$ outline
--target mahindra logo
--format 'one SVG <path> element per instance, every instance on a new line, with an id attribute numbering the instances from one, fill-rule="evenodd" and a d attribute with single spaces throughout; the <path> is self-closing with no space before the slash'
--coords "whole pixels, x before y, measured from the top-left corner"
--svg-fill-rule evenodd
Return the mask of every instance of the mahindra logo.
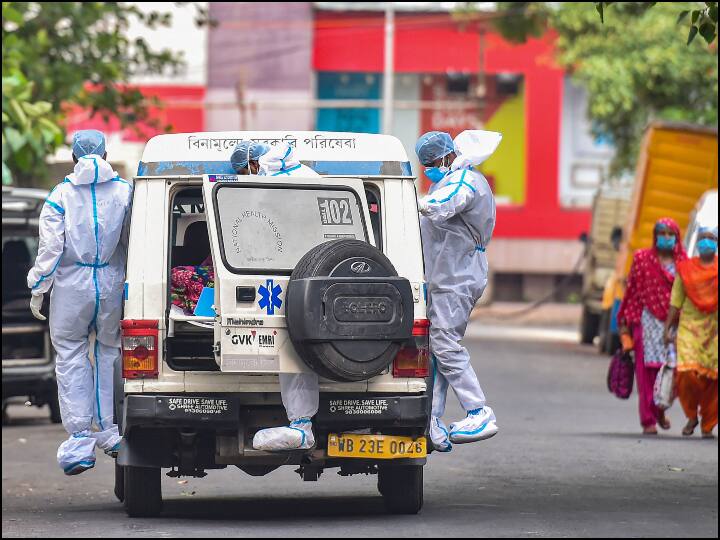
<path id="1" fill-rule="evenodd" d="M 360 274 L 368 273 L 372 270 L 369 264 L 363 261 L 357 261 L 351 264 L 350 268 L 353 273 Z"/>

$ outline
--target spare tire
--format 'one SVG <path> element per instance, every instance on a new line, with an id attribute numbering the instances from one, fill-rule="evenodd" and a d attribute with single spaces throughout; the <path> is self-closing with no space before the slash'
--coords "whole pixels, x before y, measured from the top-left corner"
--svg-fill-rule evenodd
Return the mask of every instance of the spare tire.
<path id="1" fill-rule="evenodd" d="M 400 278 L 390 260 L 380 251 L 369 244 L 358 240 L 341 239 L 324 243 L 313 248 L 299 261 L 291 275 L 287 290 L 286 318 L 290 338 L 303 361 L 319 375 L 336 381 L 347 382 L 366 380 L 383 372 L 395 357 L 403 343 L 412 337 L 414 302 L 410 284 L 407 279 Z"/>

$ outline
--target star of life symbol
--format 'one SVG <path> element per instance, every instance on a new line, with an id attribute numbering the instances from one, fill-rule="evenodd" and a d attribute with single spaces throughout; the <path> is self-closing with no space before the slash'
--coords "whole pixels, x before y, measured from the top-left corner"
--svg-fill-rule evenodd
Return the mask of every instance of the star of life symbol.
<path id="1" fill-rule="evenodd" d="M 266 286 L 259 286 L 259 292 L 261 297 L 259 301 L 259 306 L 261 309 L 265 309 L 268 315 L 275 315 L 275 308 L 279 309 L 282 305 L 282 301 L 280 298 L 280 294 L 282 293 L 282 289 L 280 285 L 275 285 L 272 279 L 266 280 Z"/>

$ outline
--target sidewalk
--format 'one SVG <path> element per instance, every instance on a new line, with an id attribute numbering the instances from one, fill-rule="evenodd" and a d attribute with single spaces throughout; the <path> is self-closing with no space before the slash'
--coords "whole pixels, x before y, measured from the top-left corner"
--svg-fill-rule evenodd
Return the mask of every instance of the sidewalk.
<path id="1" fill-rule="evenodd" d="M 578 327 L 581 318 L 582 306 L 578 304 L 566 304 L 550 303 L 541 305 L 533 309 L 527 310 L 531 304 L 527 303 L 503 302 L 495 302 L 486 306 L 477 306 L 473 312 L 471 319 L 485 323 L 507 326 L 562 327 Z"/>

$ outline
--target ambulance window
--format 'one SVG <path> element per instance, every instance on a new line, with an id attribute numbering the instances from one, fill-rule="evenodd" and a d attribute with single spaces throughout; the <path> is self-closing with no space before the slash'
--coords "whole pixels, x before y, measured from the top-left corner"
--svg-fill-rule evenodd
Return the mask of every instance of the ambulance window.
<path id="1" fill-rule="evenodd" d="M 171 219 L 171 267 L 184 266 L 193 266 L 201 264 L 210 253 L 210 245 L 203 199 L 201 188 L 184 189 L 176 194 L 173 199 Z"/>
<path id="2" fill-rule="evenodd" d="M 365 193 L 368 204 L 371 225 L 375 240 L 376 247 L 382 251 L 383 246 L 382 229 L 380 194 L 378 187 L 372 184 L 365 184 Z"/>
<path id="3" fill-rule="evenodd" d="M 217 217 L 222 260 L 231 271 L 239 273 L 267 272 L 290 273 L 303 255 L 313 247 L 330 240 L 346 238 L 368 241 L 359 197 L 352 189 L 343 187 L 324 188 L 296 187 L 241 184 L 218 185 L 213 194 Z"/>

